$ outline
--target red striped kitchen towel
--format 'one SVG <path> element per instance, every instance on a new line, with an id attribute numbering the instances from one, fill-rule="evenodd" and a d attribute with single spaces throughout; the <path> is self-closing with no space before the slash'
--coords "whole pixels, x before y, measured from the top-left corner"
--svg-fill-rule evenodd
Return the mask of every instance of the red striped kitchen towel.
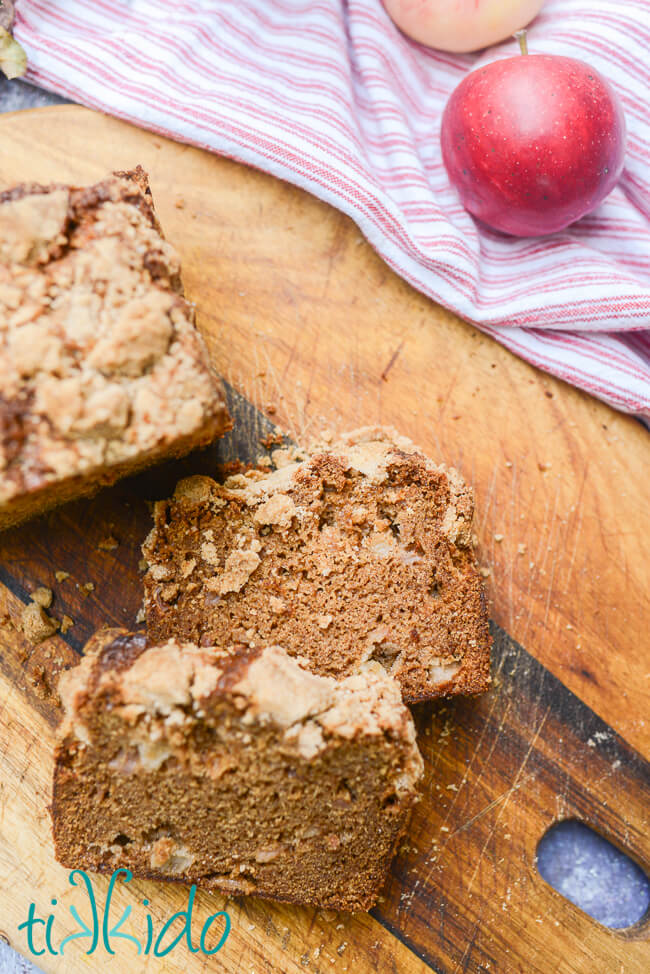
<path id="1" fill-rule="evenodd" d="M 516 52 L 512 41 L 477 55 L 448 55 L 408 41 L 394 26 L 377 0 L 18 0 L 16 35 L 29 54 L 29 79 L 77 101 L 266 170 L 304 188 L 349 214 L 388 264 L 421 291 L 465 317 L 523 358 L 628 412 L 650 419 L 650 21 L 648 0 L 549 0 L 531 30 L 530 49 L 580 57 L 604 72 L 622 97 L 629 133 L 626 167 L 620 184 L 596 213 L 551 238 L 513 239 L 477 226 L 460 205 L 443 168 L 438 135 L 442 110 L 451 91 L 473 66 Z"/>

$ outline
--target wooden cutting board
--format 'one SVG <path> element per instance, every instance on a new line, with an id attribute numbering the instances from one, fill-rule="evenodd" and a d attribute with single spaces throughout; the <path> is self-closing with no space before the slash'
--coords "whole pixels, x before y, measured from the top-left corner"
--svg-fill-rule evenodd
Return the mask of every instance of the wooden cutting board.
<path id="1" fill-rule="evenodd" d="M 78 895 L 53 857 L 48 815 L 53 733 L 59 715 L 54 686 L 60 667 L 73 663 L 90 633 L 104 623 L 133 626 L 142 597 L 139 546 L 151 524 L 146 501 L 166 495 L 180 475 L 258 456 L 274 422 L 295 439 L 327 427 L 334 430 L 375 423 L 392 424 L 421 444 L 432 456 L 457 466 L 476 491 L 481 562 L 485 569 L 495 636 L 494 688 L 484 699 L 416 708 L 427 769 L 423 796 L 379 907 L 370 915 L 353 916 L 201 894 L 195 906 L 196 925 L 226 904 L 233 927 L 224 948 L 211 960 L 180 946 L 161 960 L 136 958 L 133 946 L 124 943 L 114 959 L 71 943 L 63 958 L 46 954 L 34 959 L 45 971 L 142 970 L 255 974 L 409 972 L 529 974 L 645 974 L 649 967 L 648 924 L 617 934 L 589 919 L 545 884 L 534 865 L 537 842 L 555 820 L 576 817 L 601 831 L 646 865 L 650 862 L 648 830 L 650 524 L 647 480 L 650 440 L 641 425 L 532 368 L 395 277 L 347 218 L 301 191 L 265 175 L 77 107 L 56 107 L 0 117 L 0 187 L 27 180 L 85 183 L 141 162 L 149 172 L 157 209 L 168 236 L 182 254 L 187 294 L 196 302 L 213 361 L 226 380 L 236 429 L 225 441 L 202 454 L 146 474 L 0 538 L 0 935 L 27 954 L 25 935 L 18 928 L 33 901 L 41 917 L 53 913 L 54 944 L 75 928 L 67 911 Z M 119 890 L 115 903 L 134 908 L 127 928 L 138 937 L 144 931 L 145 897 L 156 928 L 188 902 L 186 889 L 139 881 Z M 39 584 L 54 589 L 53 615 L 75 620 L 69 631 L 32 648 L 18 631 L 21 609 Z M 100 901 L 108 884 L 95 880 Z"/>

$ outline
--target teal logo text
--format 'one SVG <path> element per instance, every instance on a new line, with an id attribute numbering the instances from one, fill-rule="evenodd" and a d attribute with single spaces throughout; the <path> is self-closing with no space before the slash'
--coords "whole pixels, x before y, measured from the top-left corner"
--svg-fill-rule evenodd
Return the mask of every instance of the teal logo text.
<path id="1" fill-rule="evenodd" d="M 132 872 L 125 868 L 120 868 L 112 873 L 102 911 L 98 906 L 91 878 L 82 870 L 73 870 L 69 877 L 70 885 L 82 889 L 86 902 L 83 916 L 74 904 L 67 907 L 78 928 L 56 945 L 55 926 L 56 910 L 44 918 L 37 915 L 35 902 L 30 904 L 27 919 L 17 927 L 19 931 L 25 930 L 28 950 L 37 957 L 48 952 L 53 955 L 63 955 L 68 944 L 74 941 L 84 942 L 87 946 L 85 953 L 89 955 L 102 949 L 111 955 L 115 954 L 115 946 L 126 941 L 140 955 L 166 956 L 184 939 L 186 948 L 194 954 L 214 955 L 223 947 L 230 933 L 231 922 L 227 911 L 219 911 L 207 918 L 199 930 L 193 931 L 199 946 L 193 941 L 192 918 L 196 889 L 194 884 L 189 890 L 187 908 L 171 915 L 156 933 L 150 912 L 145 911 L 143 936 L 139 938 L 122 930 L 132 911 L 131 904 L 125 907 L 118 919 L 111 912 L 113 892 L 118 879 L 122 877 L 125 884 L 132 880 Z M 172 936 L 171 927 L 180 918 L 183 928 Z M 50 904 L 56 908 L 58 900 L 53 898 Z M 141 904 L 146 908 L 150 902 L 145 898 Z"/>

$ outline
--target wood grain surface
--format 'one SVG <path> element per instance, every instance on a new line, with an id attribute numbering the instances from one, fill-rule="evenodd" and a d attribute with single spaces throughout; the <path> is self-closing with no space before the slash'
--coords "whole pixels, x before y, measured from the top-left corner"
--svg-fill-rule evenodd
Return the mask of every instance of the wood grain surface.
<path id="1" fill-rule="evenodd" d="M 608 931 L 571 906 L 542 881 L 535 867 L 536 844 L 552 822 L 573 816 L 585 820 L 646 864 L 650 861 L 648 838 L 648 746 L 648 574 L 647 433 L 633 421 L 532 369 L 395 278 L 346 218 L 289 186 L 225 160 L 173 143 L 79 108 L 55 108 L 0 118 L 0 185 L 27 179 L 87 182 L 140 161 L 149 170 L 158 211 L 169 238 L 182 253 L 185 281 L 217 367 L 227 378 L 236 429 L 226 440 L 202 454 L 138 477 L 0 537 L 0 929 L 20 951 L 26 948 L 17 929 L 33 899 L 45 914 L 52 896 L 61 896 L 59 941 L 66 931 L 67 873 L 53 859 L 47 811 L 58 670 L 72 663 L 87 637 L 101 624 L 134 624 L 142 596 L 139 546 L 150 525 L 148 501 L 167 494 L 180 475 L 255 460 L 271 427 L 262 410 L 296 439 L 327 426 L 335 430 L 376 422 L 391 423 L 423 445 L 432 456 L 456 464 L 475 488 L 482 562 L 488 569 L 495 642 L 495 687 L 485 698 L 416 709 L 426 771 L 424 794 L 380 905 L 371 916 L 352 917 L 240 899 L 227 902 L 234 925 L 227 946 L 210 962 L 180 951 L 154 963 L 158 971 L 293 972 L 521 972 L 527 974 L 644 974 L 648 967 L 648 923 L 623 933 Z M 52 614 L 75 622 L 68 632 L 32 647 L 19 632 L 20 615 L 30 593 L 41 584 L 55 590 Z M 119 903 L 133 905 L 132 930 L 145 894 L 158 923 L 187 902 L 187 891 L 142 881 L 120 891 Z M 106 957 L 94 960 L 71 948 L 65 958 L 38 957 L 45 971 L 99 970 Z M 203 895 L 197 901 L 199 919 L 220 908 L 222 898 Z M 119 969 L 148 970 L 153 962 L 137 968 L 126 947 Z"/>

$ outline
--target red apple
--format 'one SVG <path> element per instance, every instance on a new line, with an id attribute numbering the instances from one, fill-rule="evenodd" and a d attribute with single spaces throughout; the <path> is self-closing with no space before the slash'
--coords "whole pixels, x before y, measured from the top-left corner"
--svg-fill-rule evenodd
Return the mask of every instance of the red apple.
<path id="1" fill-rule="evenodd" d="M 610 83 L 586 62 L 563 56 L 525 54 L 493 62 L 468 74 L 453 92 L 443 114 L 441 134 L 443 161 L 466 209 L 493 228 L 517 236 L 532 236 L 560 231 L 598 206 L 615 185 L 623 169 L 626 135 L 625 118 L 618 98 Z"/>

